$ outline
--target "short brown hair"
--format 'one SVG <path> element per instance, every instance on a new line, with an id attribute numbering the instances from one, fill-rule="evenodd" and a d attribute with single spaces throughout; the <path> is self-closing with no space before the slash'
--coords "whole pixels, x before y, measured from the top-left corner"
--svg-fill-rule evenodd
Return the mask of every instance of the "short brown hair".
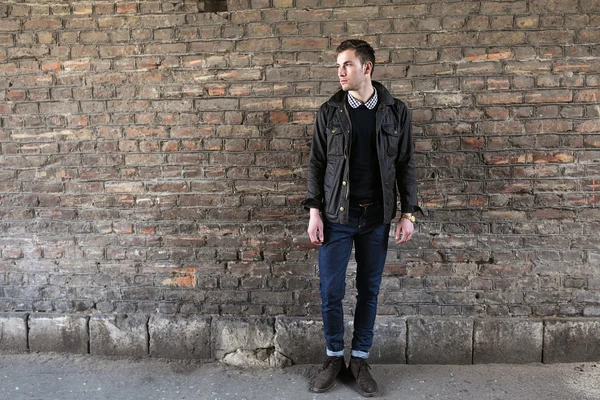
<path id="1" fill-rule="evenodd" d="M 372 63 L 373 67 L 371 71 L 371 76 L 374 69 L 375 59 L 375 54 L 373 49 L 370 44 L 363 40 L 355 39 L 349 39 L 342 42 L 336 49 L 336 55 L 346 50 L 352 49 L 355 50 L 355 54 L 363 65 L 369 61 Z"/>

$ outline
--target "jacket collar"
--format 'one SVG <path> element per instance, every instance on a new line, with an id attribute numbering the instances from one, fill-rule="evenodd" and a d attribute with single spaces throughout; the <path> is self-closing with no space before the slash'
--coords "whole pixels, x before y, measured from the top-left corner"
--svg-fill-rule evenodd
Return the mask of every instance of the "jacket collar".
<path id="1" fill-rule="evenodd" d="M 376 81 L 372 81 L 372 85 L 377 91 L 380 103 L 387 105 L 394 105 L 394 99 L 390 92 L 380 83 Z M 333 95 L 328 101 L 329 104 L 336 107 L 342 107 L 346 101 L 346 97 L 347 93 L 341 89 Z"/>

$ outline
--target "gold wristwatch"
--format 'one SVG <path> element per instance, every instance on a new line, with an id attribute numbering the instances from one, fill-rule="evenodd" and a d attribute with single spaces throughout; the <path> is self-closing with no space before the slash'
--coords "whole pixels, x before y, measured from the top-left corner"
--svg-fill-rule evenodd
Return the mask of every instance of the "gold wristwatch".
<path id="1" fill-rule="evenodd" d="M 408 220 L 414 224 L 416 221 L 416 217 L 413 215 L 405 214 L 401 214 L 401 218 L 407 219 Z"/>

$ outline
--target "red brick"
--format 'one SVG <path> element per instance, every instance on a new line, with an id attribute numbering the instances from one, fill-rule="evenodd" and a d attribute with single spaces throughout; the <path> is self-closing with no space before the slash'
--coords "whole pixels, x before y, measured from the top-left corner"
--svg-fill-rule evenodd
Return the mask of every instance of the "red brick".
<path id="1" fill-rule="evenodd" d="M 166 127 L 158 127 L 154 128 L 145 126 L 136 126 L 125 129 L 125 136 L 129 138 L 137 138 L 158 137 L 163 138 L 168 137 L 168 133 Z"/>
<path id="2" fill-rule="evenodd" d="M 125 110 L 133 111 L 133 112 L 146 110 L 150 107 L 150 103 L 147 101 L 138 101 L 132 100 L 130 101 L 125 100 L 121 101 L 107 101 L 107 109 L 110 111 L 117 111 L 117 112 Z"/>
<path id="3" fill-rule="evenodd" d="M 539 17 L 537 16 L 517 16 L 515 20 L 515 23 L 518 28 L 524 29 L 537 28 L 539 24 Z"/>
<path id="4" fill-rule="evenodd" d="M 477 94 L 476 98 L 478 104 L 488 105 L 505 104 L 516 104 L 523 103 L 522 94 L 513 92 L 503 92 L 501 93 L 493 93 Z"/>
<path id="5" fill-rule="evenodd" d="M 527 1 L 501 2 L 487 2 L 482 2 L 480 12 L 484 15 L 492 15 L 496 14 L 505 15 L 510 14 L 527 14 Z"/>
<path id="6" fill-rule="evenodd" d="M 577 122 L 575 126 L 575 131 L 577 132 L 586 133 L 590 132 L 591 133 L 596 133 L 600 132 L 600 122 L 597 118 L 593 120 L 584 121 L 580 122 Z"/>
<path id="7" fill-rule="evenodd" d="M 186 192 L 188 191 L 188 187 L 187 183 L 183 182 L 168 182 L 170 183 L 150 184 L 148 186 L 148 192 L 158 192 L 177 193 Z"/>
<path id="8" fill-rule="evenodd" d="M 272 123 L 287 123 L 289 122 L 289 118 L 287 113 L 283 112 L 272 112 L 270 113 L 269 114 L 269 121 Z M 298 122 L 299 121 L 295 118 L 294 117 L 294 121 Z"/>
<path id="9" fill-rule="evenodd" d="M 230 70 L 217 73 L 216 78 L 217 80 L 240 81 L 254 81 L 262 79 L 262 71 L 259 69 L 240 69 L 236 70 Z"/>
<path id="10" fill-rule="evenodd" d="M 579 90 L 575 91 L 574 99 L 573 99 L 575 103 L 588 102 L 598 102 L 600 99 L 600 89 L 589 89 L 585 90 Z"/>
<path id="11" fill-rule="evenodd" d="M 282 40 L 282 47 L 288 51 L 319 49 L 327 48 L 328 44 L 328 38 L 316 37 L 288 38 L 284 37 Z"/>
<path id="12" fill-rule="evenodd" d="M 462 139 L 462 147 L 466 149 L 480 149 L 484 147 L 485 143 L 484 139 L 479 137 L 475 138 L 466 138 Z"/>
<path id="13" fill-rule="evenodd" d="M 568 30 L 546 30 L 544 31 L 535 31 L 528 32 L 528 43 L 532 45 L 540 45 L 544 44 L 555 45 L 562 45 L 571 44 L 574 42 L 575 32 Z"/>
<path id="14" fill-rule="evenodd" d="M 380 42 L 381 46 L 386 47 L 401 48 L 405 47 L 410 48 L 416 46 L 422 46 L 426 45 L 427 39 L 427 34 L 405 33 L 402 34 L 393 34 L 385 35 L 381 37 Z"/>
<path id="15" fill-rule="evenodd" d="M 386 276 L 405 276 L 406 274 L 406 265 L 404 264 L 388 264 L 386 263 L 384 268 L 383 275 Z"/>
<path id="16" fill-rule="evenodd" d="M 39 19 L 32 19 L 24 22 L 23 26 L 24 30 L 33 30 L 31 31 L 50 29 L 50 30 L 57 29 L 62 29 L 62 24 L 60 19 L 50 18 L 41 18 Z M 10 28 L 11 21 L 5 21 L 8 25 L 8 29 L 5 27 L 3 30 L 14 30 Z M 3 21 L 3 25 L 6 23 Z"/>
<path id="17" fill-rule="evenodd" d="M 525 103 L 546 103 L 567 102 L 571 102 L 573 99 L 573 93 L 569 90 L 547 90 L 543 91 L 537 91 L 529 92 L 525 93 Z"/>
<path id="18" fill-rule="evenodd" d="M 137 10 L 137 3 L 133 2 L 124 2 L 122 3 L 117 3 L 116 6 L 116 11 L 118 14 L 135 13 Z"/>
<path id="19" fill-rule="evenodd" d="M 545 133 L 568 132 L 573 132 L 573 125 L 572 121 L 568 120 L 558 119 L 543 119 L 545 120 L 529 121 L 525 122 L 525 128 L 527 132 L 534 133 Z"/>
<path id="20" fill-rule="evenodd" d="M 550 13 L 554 14 L 556 13 L 560 14 L 573 12 L 573 3 L 568 0 L 530 0 L 530 11 L 537 13 Z"/>
<path id="21" fill-rule="evenodd" d="M 512 74 L 537 74 L 551 71 L 552 66 L 552 62 L 536 61 L 521 62 L 515 61 L 509 61 L 506 66 L 505 69 L 506 72 Z"/>
<path id="22" fill-rule="evenodd" d="M 153 44 L 145 46 L 145 54 L 157 54 L 161 55 L 166 54 L 183 54 L 187 52 L 187 45 L 184 43 L 174 43 L 172 44 Z"/>
<path id="23" fill-rule="evenodd" d="M 435 63 L 437 64 L 423 65 L 414 65 L 409 67 L 407 74 L 408 77 L 428 76 L 433 75 L 449 75 L 453 73 L 453 68 L 451 64 L 443 64 Z"/>
<path id="24" fill-rule="evenodd" d="M 324 9 L 294 9 L 287 12 L 289 22 L 290 21 L 302 22 L 307 21 L 327 21 L 331 19 L 332 14 L 332 10 Z"/>
<path id="25" fill-rule="evenodd" d="M 459 75 L 493 74 L 500 74 L 502 70 L 502 65 L 497 62 L 485 62 L 483 63 L 469 63 L 461 64 L 456 67 L 456 74 Z"/>
<path id="26" fill-rule="evenodd" d="M 99 48 L 100 56 L 103 58 L 107 58 L 123 56 L 128 56 L 140 53 L 140 48 L 136 45 L 123 45 L 121 46 L 100 46 Z"/>
<path id="27" fill-rule="evenodd" d="M 574 156 L 572 152 L 561 152 L 557 153 L 549 152 L 544 152 L 543 154 L 537 153 L 533 153 L 533 163 L 570 163 L 574 161 Z"/>
<path id="28" fill-rule="evenodd" d="M 527 37 L 525 32 L 517 31 L 513 31 L 509 32 L 482 32 L 479 37 L 478 42 L 482 45 L 507 46 L 513 46 L 517 45 L 526 44 Z"/>
<path id="29" fill-rule="evenodd" d="M 280 40 L 277 38 L 266 38 L 261 40 L 242 40 L 237 42 L 236 47 L 238 51 L 252 52 L 269 51 L 274 51 L 280 49 Z M 194 47 L 192 44 L 192 48 Z"/>
<path id="30" fill-rule="evenodd" d="M 525 154 L 485 154 L 484 159 L 486 164 L 498 165 L 509 164 L 518 164 L 529 163 L 532 161 L 531 157 Z"/>
<path id="31" fill-rule="evenodd" d="M 259 98 L 253 99 L 240 99 L 240 109 L 245 110 L 283 110 L 283 99 L 271 98 L 267 98 L 263 99 Z"/>
<path id="32" fill-rule="evenodd" d="M 464 1 L 462 2 L 453 2 L 449 3 L 443 2 L 438 6 L 431 8 L 434 14 L 443 16 L 454 15 L 463 16 L 473 14 L 479 14 L 480 6 L 479 2 L 470 2 Z"/>
<path id="33" fill-rule="evenodd" d="M 463 32 L 459 33 L 439 33 L 431 34 L 429 39 L 431 45 L 436 46 L 442 47 L 447 46 L 472 46 L 477 44 L 477 34 L 469 32 Z"/>
<path id="34" fill-rule="evenodd" d="M 91 31 L 87 32 L 81 32 L 80 35 L 80 42 L 83 43 L 99 43 L 108 42 L 108 36 L 107 32 L 99 31 Z"/>
<path id="35" fill-rule="evenodd" d="M 362 20 L 366 19 L 369 20 L 376 19 L 379 15 L 379 8 L 375 6 L 371 6 L 367 7 L 349 7 L 342 9 L 334 9 L 333 14 L 333 20 Z"/>

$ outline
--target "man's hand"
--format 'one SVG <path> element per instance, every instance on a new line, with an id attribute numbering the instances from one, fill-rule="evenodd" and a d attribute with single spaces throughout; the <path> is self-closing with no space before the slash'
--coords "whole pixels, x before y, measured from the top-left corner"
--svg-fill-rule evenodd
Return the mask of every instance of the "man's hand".
<path id="1" fill-rule="evenodd" d="M 310 208 L 310 217 L 307 231 L 311 242 L 316 245 L 320 245 L 323 243 L 324 239 L 323 227 L 323 223 L 322 219 L 320 215 L 319 209 L 315 208 Z"/>
<path id="2" fill-rule="evenodd" d="M 414 224 L 409 220 L 405 218 L 400 218 L 397 225 L 396 230 L 395 238 L 396 244 L 401 244 L 407 242 L 411 237 L 414 230 Z"/>

